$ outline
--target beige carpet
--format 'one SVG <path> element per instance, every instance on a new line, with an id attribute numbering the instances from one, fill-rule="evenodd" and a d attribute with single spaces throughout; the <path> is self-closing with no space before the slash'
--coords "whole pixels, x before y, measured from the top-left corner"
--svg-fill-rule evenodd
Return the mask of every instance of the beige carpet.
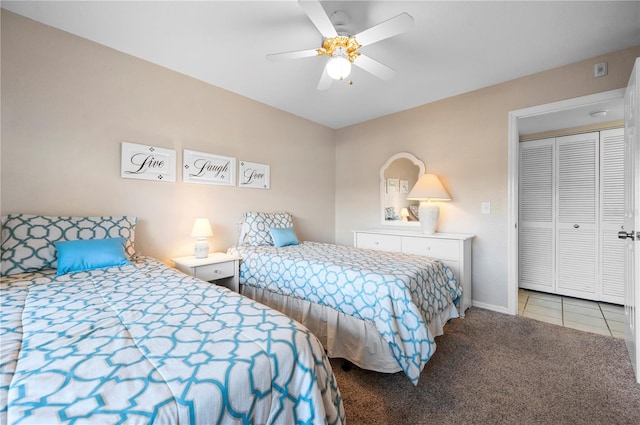
<path id="1" fill-rule="evenodd" d="M 627 350 L 623 340 L 560 327 L 526 318 L 506 315 L 472 307 L 464 320 L 456 319 L 445 328 L 445 335 L 436 338 L 438 349 L 422 373 L 418 384 L 415 388 L 402 373 L 382 374 L 354 368 L 348 372 L 342 371 L 340 359 L 333 359 L 332 363 L 344 401 L 348 424 L 635 424 L 640 424 L 640 387 L 635 381 Z"/>

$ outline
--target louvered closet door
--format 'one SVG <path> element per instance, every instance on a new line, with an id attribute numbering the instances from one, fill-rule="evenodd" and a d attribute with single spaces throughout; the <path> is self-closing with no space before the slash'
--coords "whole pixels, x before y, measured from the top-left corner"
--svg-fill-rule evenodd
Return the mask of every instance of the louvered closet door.
<path id="1" fill-rule="evenodd" d="M 597 231 L 599 215 L 598 200 L 598 176 L 599 132 L 576 135 L 556 138 L 556 163 L 557 181 L 556 204 L 556 293 L 588 299 L 597 299 L 596 291 L 599 279 L 598 248 L 598 235 Z"/>
<path id="2" fill-rule="evenodd" d="M 520 143 L 519 210 L 519 287 L 527 289 L 549 292 L 555 292 L 554 279 L 554 257 L 555 253 L 554 216 L 554 138 L 524 142 Z"/>
<path id="3" fill-rule="evenodd" d="M 624 128 L 602 131 L 600 135 L 600 165 L 601 209 L 601 241 L 600 245 L 601 271 L 601 290 L 600 299 L 604 301 L 619 304 L 624 304 L 624 254 L 625 244 L 618 239 L 617 234 L 623 228 L 624 220 Z"/>

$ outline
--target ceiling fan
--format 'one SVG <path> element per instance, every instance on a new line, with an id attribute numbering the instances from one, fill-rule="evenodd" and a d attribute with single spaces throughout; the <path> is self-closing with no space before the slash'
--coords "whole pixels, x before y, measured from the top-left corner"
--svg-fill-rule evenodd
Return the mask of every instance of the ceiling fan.
<path id="1" fill-rule="evenodd" d="M 300 5 L 306 14 L 324 38 L 321 48 L 271 54 L 267 54 L 266 58 L 273 61 L 277 60 L 294 59 L 325 55 L 329 57 L 317 87 L 319 91 L 329 89 L 333 80 L 342 80 L 350 75 L 351 63 L 383 80 L 388 80 L 394 76 L 397 71 L 359 52 L 360 48 L 408 31 L 413 27 L 414 20 L 408 13 L 402 13 L 359 33 L 354 35 L 347 29 L 348 17 L 344 11 L 336 11 L 329 17 L 323 8 L 319 0 L 299 0 Z"/>

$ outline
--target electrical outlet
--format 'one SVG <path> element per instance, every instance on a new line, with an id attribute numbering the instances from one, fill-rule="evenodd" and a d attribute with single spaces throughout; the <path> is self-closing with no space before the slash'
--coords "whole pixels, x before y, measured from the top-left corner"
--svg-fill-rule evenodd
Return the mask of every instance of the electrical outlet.
<path id="1" fill-rule="evenodd" d="M 481 205 L 481 213 L 484 214 L 490 214 L 491 210 L 491 206 L 490 202 L 483 202 Z"/>
<path id="2" fill-rule="evenodd" d="M 608 71 L 608 66 L 607 62 L 603 62 L 594 65 L 594 77 L 602 77 L 607 75 Z"/>

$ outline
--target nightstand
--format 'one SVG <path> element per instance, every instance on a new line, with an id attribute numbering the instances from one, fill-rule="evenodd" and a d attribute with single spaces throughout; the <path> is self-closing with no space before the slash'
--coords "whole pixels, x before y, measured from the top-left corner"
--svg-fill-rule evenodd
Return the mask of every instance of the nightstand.
<path id="1" fill-rule="evenodd" d="M 240 292 L 239 279 L 239 258 L 229 254 L 223 253 L 210 253 L 207 258 L 199 259 L 192 256 L 174 258 L 171 260 L 175 263 L 175 267 L 182 272 L 202 280 L 212 282 L 218 285 L 224 286 L 238 293 Z"/>

